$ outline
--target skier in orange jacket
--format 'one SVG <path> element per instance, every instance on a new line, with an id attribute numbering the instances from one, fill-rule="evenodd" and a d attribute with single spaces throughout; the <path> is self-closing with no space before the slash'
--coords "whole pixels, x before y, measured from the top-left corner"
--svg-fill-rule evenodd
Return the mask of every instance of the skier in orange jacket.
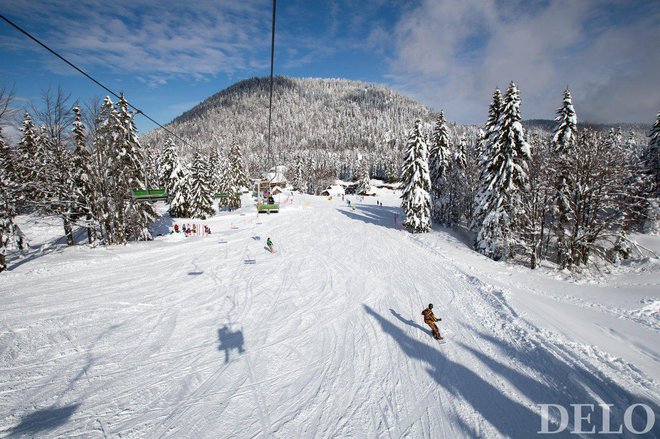
<path id="1" fill-rule="evenodd" d="M 440 334 L 439 330 L 435 322 L 442 320 L 435 316 L 432 310 L 434 304 L 429 304 L 427 308 L 423 310 L 421 314 L 424 316 L 424 322 L 429 325 L 433 333 L 433 335 L 437 340 L 441 340 L 444 338 Z"/>

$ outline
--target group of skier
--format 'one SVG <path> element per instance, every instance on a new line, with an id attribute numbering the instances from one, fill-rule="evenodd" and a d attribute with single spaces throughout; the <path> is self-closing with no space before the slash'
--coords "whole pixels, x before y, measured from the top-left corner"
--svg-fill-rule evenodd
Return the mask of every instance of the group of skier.
<path id="1" fill-rule="evenodd" d="M 198 231 L 198 224 L 183 224 L 180 228 L 178 224 L 175 224 L 172 233 L 184 233 L 185 236 L 189 236 L 196 235 Z M 210 235 L 211 231 L 210 227 L 206 225 L 199 225 L 199 231 L 205 235 Z"/>

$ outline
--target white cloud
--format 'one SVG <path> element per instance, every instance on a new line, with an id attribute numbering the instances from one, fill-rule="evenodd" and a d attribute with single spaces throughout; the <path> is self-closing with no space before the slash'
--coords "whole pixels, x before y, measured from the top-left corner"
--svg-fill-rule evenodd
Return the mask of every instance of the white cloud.
<path id="1" fill-rule="evenodd" d="M 450 119 L 464 122 L 481 123 L 485 120 L 488 103 L 494 86 L 505 87 L 513 79 L 521 89 L 524 118 L 552 118 L 556 107 L 560 106 L 562 89 L 568 84 L 574 92 L 576 108 L 580 117 L 600 122 L 631 121 L 652 121 L 660 105 L 660 96 L 657 92 L 657 73 L 660 69 L 660 55 L 656 48 L 660 33 L 657 23 L 659 12 L 631 24 L 609 23 L 600 16 L 608 6 L 602 2 L 560 0 L 541 5 L 533 2 L 505 3 L 494 0 L 464 0 L 460 2 L 426 0 L 400 18 L 395 27 L 395 50 L 390 61 L 390 79 L 395 86 L 437 109 L 443 108 Z"/>
<path id="2" fill-rule="evenodd" d="M 196 1 L 193 9 L 184 2 L 152 2 L 144 0 L 94 1 L 79 4 L 61 0 L 16 3 L 10 0 L 0 1 L 3 12 L 76 63 L 84 67 L 101 67 L 106 71 L 139 73 L 145 82 L 152 84 L 164 83 L 173 78 L 198 78 L 221 73 L 232 74 L 261 64 L 259 60 L 269 48 L 270 22 L 270 3 L 264 0 L 216 1 Z M 2 44 L 6 47 L 16 46 L 36 50 L 42 50 L 30 41 L 17 42 L 20 37 Z"/>

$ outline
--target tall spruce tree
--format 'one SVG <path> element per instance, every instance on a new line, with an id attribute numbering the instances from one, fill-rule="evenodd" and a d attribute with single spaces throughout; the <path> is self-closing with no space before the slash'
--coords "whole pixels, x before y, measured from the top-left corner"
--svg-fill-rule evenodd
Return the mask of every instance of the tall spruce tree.
<path id="1" fill-rule="evenodd" d="M 449 134 L 443 112 L 441 111 L 436 120 L 436 123 L 431 138 L 429 154 L 429 167 L 431 183 L 432 215 L 434 220 L 440 223 L 446 223 L 449 216 L 448 193 L 448 175 L 450 167 L 451 158 Z"/>
<path id="2" fill-rule="evenodd" d="M 236 141 L 234 141 L 230 149 L 228 158 L 229 162 L 229 184 L 227 188 L 227 205 L 230 210 L 238 209 L 241 205 L 240 194 L 241 188 L 249 184 L 247 173 L 243 160 L 241 150 Z"/>
<path id="3" fill-rule="evenodd" d="M 572 102 L 572 98 L 568 87 L 564 93 L 562 108 L 557 109 L 556 125 L 552 141 L 556 176 L 555 187 L 556 192 L 554 202 L 554 227 L 557 244 L 557 263 L 563 268 L 571 264 L 570 257 L 571 253 L 567 243 L 570 232 L 570 224 L 573 220 L 573 212 L 571 212 L 569 200 L 571 196 L 573 183 L 571 177 L 570 163 L 575 150 L 575 143 L 577 136 L 577 117 Z"/>
<path id="4" fill-rule="evenodd" d="M 655 123 L 648 134 L 649 140 L 647 145 L 642 152 L 640 163 L 644 177 L 645 184 L 643 192 L 645 196 L 644 204 L 645 208 L 645 219 L 642 225 L 642 230 L 647 233 L 660 231 L 660 112 L 658 112 Z"/>
<path id="5" fill-rule="evenodd" d="M 249 180 L 246 167 L 243 158 L 241 150 L 237 142 L 235 140 L 231 146 L 229 153 L 229 165 L 231 169 L 231 175 L 234 183 L 237 187 L 248 186 L 249 184 Z"/>
<path id="6" fill-rule="evenodd" d="M 190 205 L 192 217 L 206 219 L 213 215 L 214 211 L 213 204 L 213 197 L 214 193 L 208 162 L 202 154 L 196 151 L 194 154 L 191 167 L 190 184 Z"/>
<path id="7" fill-rule="evenodd" d="M 95 212 L 94 201 L 96 197 L 94 193 L 94 186 L 92 181 L 93 175 L 91 163 L 91 156 L 87 148 L 86 133 L 85 126 L 82 120 L 82 116 L 79 106 L 74 106 L 72 110 L 74 114 L 73 129 L 73 139 L 75 147 L 73 154 L 73 188 L 75 196 L 75 220 L 84 219 L 88 235 L 88 242 L 91 244 L 96 237 L 95 228 L 93 224 L 95 219 Z"/>
<path id="8" fill-rule="evenodd" d="M 134 119 L 135 114 L 129 110 L 129 104 L 122 92 L 116 106 L 118 126 L 119 140 L 115 150 L 118 155 L 114 158 L 119 162 L 122 172 L 120 177 L 122 189 L 119 194 L 124 204 L 119 204 L 118 221 L 126 232 L 125 240 L 151 240 L 150 226 L 158 215 L 149 201 L 136 200 L 133 194 L 134 189 L 146 189 L 146 159 L 145 152 L 139 141 Z"/>
<path id="9" fill-rule="evenodd" d="M 415 124 L 408 137 L 401 178 L 403 184 L 402 207 L 405 217 L 404 226 L 413 233 L 429 232 L 431 226 L 430 207 L 431 202 L 429 193 L 431 186 L 428 164 L 428 151 L 424 136 L 421 130 L 421 121 L 416 119 Z"/>
<path id="10" fill-rule="evenodd" d="M 292 183 L 293 189 L 302 192 L 306 191 L 307 185 L 305 180 L 304 167 L 304 159 L 300 154 L 297 158 L 295 166 L 293 173 Z"/>
<path id="11" fill-rule="evenodd" d="M 358 155 L 357 176 L 358 180 L 357 182 L 356 193 L 360 195 L 368 194 L 371 190 L 370 181 L 369 170 L 369 166 L 365 159 L 362 155 Z"/>
<path id="12" fill-rule="evenodd" d="M 650 132 L 648 145 L 645 149 L 642 156 L 643 161 L 646 172 L 650 177 L 650 183 L 649 191 L 650 195 L 656 198 L 660 198 L 660 112 L 658 112 L 655 123 Z"/>
<path id="13" fill-rule="evenodd" d="M 447 207 L 445 211 L 444 223 L 450 227 L 457 225 L 462 217 L 470 208 L 466 205 L 468 196 L 467 163 L 467 139 L 463 136 L 451 144 L 450 150 L 450 164 L 447 175 L 446 195 L 447 201 Z"/>
<path id="14" fill-rule="evenodd" d="M 16 232 L 14 220 L 16 213 L 16 204 L 18 200 L 19 193 L 16 178 L 14 163 L 11 151 L 3 136 L 2 127 L 0 127 L 0 273 L 7 268 L 6 255 L 9 245 Z"/>
<path id="15" fill-rule="evenodd" d="M 176 145 L 171 137 L 168 137 L 165 142 L 165 145 L 161 155 L 159 171 L 160 172 L 159 179 L 163 182 L 163 186 L 168 195 L 168 199 L 171 200 L 174 192 L 174 186 L 178 178 L 181 178 L 178 175 L 181 171 Z"/>
<path id="16" fill-rule="evenodd" d="M 480 199 L 479 211 L 485 213 L 483 223 L 478 231 L 475 248 L 483 254 L 496 260 L 505 259 L 512 255 L 514 247 L 523 228 L 523 222 L 521 194 L 527 184 L 528 161 L 530 157 L 530 148 L 524 137 L 524 131 L 521 123 L 519 91 L 512 81 L 509 86 L 503 103 L 497 140 L 488 153 L 489 159 L 483 186 L 486 189 Z"/>
<path id="17" fill-rule="evenodd" d="M 502 96 L 499 88 L 496 88 L 493 94 L 493 98 L 489 108 L 489 115 L 484 127 L 484 130 L 477 144 L 477 157 L 479 172 L 479 182 L 475 196 L 475 204 L 470 228 L 476 232 L 480 230 L 484 219 L 488 212 L 489 205 L 490 189 L 488 185 L 490 181 L 489 168 L 494 156 L 493 152 L 494 146 L 497 142 L 499 137 L 500 121 L 503 105 Z"/>
<path id="18" fill-rule="evenodd" d="M 176 167 L 172 171 L 171 176 L 170 174 L 172 188 L 169 196 L 170 204 L 169 212 L 172 217 L 193 217 L 191 202 L 191 173 L 188 168 L 177 161 Z"/>
<path id="19" fill-rule="evenodd" d="M 218 182 L 218 191 L 222 196 L 219 201 L 221 207 L 222 206 L 227 207 L 229 202 L 228 197 L 232 189 L 231 167 L 230 167 L 228 159 L 222 156 L 219 158 L 220 162 L 218 166 L 219 171 Z"/>
<path id="20" fill-rule="evenodd" d="M 29 113 L 25 112 L 23 121 L 20 130 L 22 134 L 16 148 L 17 158 L 15 169 L 17 181 L 21 186 L 21 196 L 24 201 L 30 201 L 38 199 L 37 190 L 38 185 L 36 181 L 38 177 L 40 169 L 43 169 L 43 163 L 40 163 L 39 144 L 39 134 Z"/>

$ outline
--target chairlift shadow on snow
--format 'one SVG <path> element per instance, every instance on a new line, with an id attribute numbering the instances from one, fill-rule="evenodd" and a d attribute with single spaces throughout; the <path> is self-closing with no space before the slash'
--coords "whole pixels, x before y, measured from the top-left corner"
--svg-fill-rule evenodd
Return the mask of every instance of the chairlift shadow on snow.
<path id="1" fill-rule="evenodd" d="M 460 330 L 470 332 L 514 361 L 505 364 L 473 346 L 457 340 L 457 345 L 476 357 L 482 366 L 491 371 L 498 378 L 508 383 L 537 406 L 533 408 L 511 398 L 490 380 L 462 364 L 452 360 L 430 343 L 409 335 L 397 325 L 363 303 L 364 311 L 379 323 L 383 331 L 393 338 L 404 353 L 424 367 L 431 378 L 455 398 L 462 399 L 504 437 L 534 437 L 541 426 L 541 418 L 538 404 L 558 404 L 567 408 L 576 403 L 599 405 L 600 400 L 613 405 L 611 415 L 612 427 L 623 425 L 624 411 L 633 404 L 640 403 L 645 404 L 656 414 L 660 409 L 657 402 L 630 392 L 603 374 L 597 374 L 569 358 L 563 361 L 551 350 L 538 343 L 521 346 L 465 326 Z M 457 418 L 456 425 L 468 437 L 482 436 L 478 428 Z M 637 431 L 642 431 L 647 423 L 643 409 L 633 413 L 632 423 Z M 590 413 L 592 417 L 591 425 L 602 426 L 602 412 L 595 410 Z M 660 437 L 660 425 L 656 424 L 646 435 L 639 435 L 646 438 Z M 401 318 L 393 311 L 395 317 L 407 325 L 418 326 L 413 322 Z M 554 437 L 575 437 L 567 429 Z M 528 371 L 510 366 L 516 364 L 523 364 Z M 554 424 L 551 429 L 558 428 Z"/>
<path id="2" fill-rule="evenodd" d="M 218 351 L 224 351 L 225 355 L 225 363 L 229 363 L 230 351 L 236 350 L 239 355 L 245 352 L 244 347 L 244 337 L 241 330 L 233 330 L 227 325 L 225 325 L 218 330 L 218 336 L 219 342 Z"/>
<path id="3" fill-rule="evenodd" d="M 62 407 L 50 407 L 36 411 L 23 417 L 17 426 L 10 430 L 10 434 L 18 436 L 21 435 L 34 436 L 49 430 L 52 430 L 66 424 L 75 411 L 80 407 L 80 402 Z"/>

